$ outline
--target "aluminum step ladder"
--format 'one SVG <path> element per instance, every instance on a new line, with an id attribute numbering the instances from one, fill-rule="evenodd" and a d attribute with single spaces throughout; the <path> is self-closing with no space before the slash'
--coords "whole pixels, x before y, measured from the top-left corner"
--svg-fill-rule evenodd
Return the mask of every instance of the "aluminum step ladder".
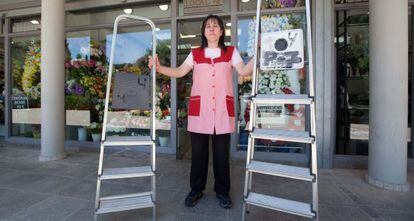
<path id="1" fill-rule="evenodd" d="M 95 221 L 98 219 L 98 215 L 107 213 L 146 208 L 152 208 L 153 216 L 153 220 L 156 221 L 155 196 L 155 176 L 156 166 L 155 162 L 156 158 L 155 141 L 155 104 L 156 76 L 156 67 L 152 67 L 152 86 L 151 90 L 152 96 L 152 103 L 150 136 L 106 136 L 105 132 L 107 127 L 109 101 L 114 59 L 114 55 L 118 24 L 122 20 L 133 20 L 142 21 L 151 26 L 152 32 L 152 56 L 155 57 L 156 51 L 156 28 L 153 22 L 146 18 L 138 16 L 124 14 L 119 16 L 115 20 L 111 46 L 110 61 L 107 83 L 104 115 L 102 133 L 100 148 L 99 163 L 97 181 L 95 208 Z M 103 168 L 104 152 L 107 146 L 151 146 L 151 166 L 119 168 Z M 147 192 L 101 197 L 101 182 L 105 180 L 135 178 L 139 177 L 151 177 L 151 191 Z"/>
<path id="2" fill-rule="evenodd" d="M 274 95 L 267 95 L 257 94 L 258 90 L 258 69 L 257 65 L 259 56 L 258 41 L 261 23 L 260 19 L 261 5 L 261 0 L 257 0 L 255 44 L 254 64 L 252 81 L 251 106 L 249 129 L 250 135 L 248 141 L 244 195 L 244 199 L 242 211 L 242 220 L 246 220 L 246 215 L 249 211 L 249 206 L 252 205 L 278 211 L 318 220 L 318 199 L 317 156 L 316 133 L 315 124 L 316 120 L 315 111 L 315 94 L 313 70 L 312 39 L 311 24 L 311 14 L 310 0 L 306 0 L 307 41 L 307 50 L 309 62 L 304 62 L 309 65 L 309 94 L 301 95 L 284 95 L 280 94 Z M 283 131 L 279 130 L 255 128 L 257 111 L 257 106 L 265 104 L 269 105 L 274 104 L 297 104 L 310 106 L 310 132 L 306 131 Z M 258 161 L 253 159 L 255 147 L 255 139 L 261 139 L 303 143 L 310 144 L 311 147 L 310 168 L 305 168 Z M 305 203 L 252 192 L 252 177 L 253 173 L 257 173 L 311 182 L 312 184 L 312 203 Z"/>

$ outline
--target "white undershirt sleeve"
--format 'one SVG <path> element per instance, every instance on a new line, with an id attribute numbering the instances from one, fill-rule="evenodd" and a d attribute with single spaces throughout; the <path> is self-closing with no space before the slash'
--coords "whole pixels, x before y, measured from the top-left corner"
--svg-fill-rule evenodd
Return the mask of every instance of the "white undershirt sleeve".
<path id="1" fill-rule="evenodd" d="M 234 48 L 232 57 L 231 62 L 233 67 L 234 67 L 240 63 L 240 62 L 244 62 L 243 61 L 237 49 L 235 48 Z"/>
<path id="2" fill-rule="evenodd" d="M 187 65 L 192 69 L 193 69 L 193 56 L 191 51 L 183 63 Z"/>

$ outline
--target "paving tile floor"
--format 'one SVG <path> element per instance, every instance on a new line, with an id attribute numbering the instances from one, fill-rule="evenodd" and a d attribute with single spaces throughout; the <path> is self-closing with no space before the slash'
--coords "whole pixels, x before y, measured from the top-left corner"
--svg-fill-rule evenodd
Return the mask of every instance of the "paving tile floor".
<path id="1" fill-rule="evenodd" d="M 68 221 L 74 221 L 93 220 L 98 156 L 97 151 L 85 150 L 80 151 L 75 148 L 69 148 L 67 158 L 58 161 L 48 162 L 38 162 L 39 146 L 19 145 L 0 142 L 0 221 L 53 221 L 57 220 Z M 389 220 L 414 221 L 414 190 L 404 193 L 392 192 L 380 189 L 367 184 L 364 180 L 365 170 L 334 169 L 320 171 L 319 184 L 320 220 L 325 221 L 342 221 Z M 211 165 L 205 195 L 195 207 L 189 208 L 184 206 L 184 199 L 189 190 L 190 160 L 176 160 L 174 155 L 157 154 L 157 220 L 164 221 L 224 221 L 241 220 L 242 199 L 244 180 L 244 161 L 232 160 L 231 165 L 231 180 L 232 184 L 231 193 L 234 203 L 233 208 L 227 210 L 219 207 L 213 191 L 214 180 Z M 255 174 L 252 182 L 254 191 L 306 202 L 311 202 L 311 185 L 306 182 Z M 149 190 L 150 180 L 143 178 L 112 181 L 103 181 L 102 190 L 104 195 L 124 194 Z M 148 165 L 150 155 L 126 149 L 122 151 L 115 151 L 105 157 L 105 166 L 114 167 Z M 247 217 L 250 221 L 278 220 L 285 221 L 308 220 L 300 217 L 256 207 L 252 207 Z M 137 210 L 101 215 L 98 219 L 105 221 L 151 220 L 152 209 Z M 414 185 L 414 173 L 409 171 L 408 176 L 409 181 Z"/>

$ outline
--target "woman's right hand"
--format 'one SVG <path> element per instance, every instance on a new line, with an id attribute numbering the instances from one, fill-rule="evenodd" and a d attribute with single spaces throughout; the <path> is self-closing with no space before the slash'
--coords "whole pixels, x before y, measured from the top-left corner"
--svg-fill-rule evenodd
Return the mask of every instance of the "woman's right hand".
<path id="1" fill-rule="evenodd" d="M 156 65 L 156 69 L 159 69 L 160 65 L 161 66 L 158 58 L 156 54 L 154 59 L 152 56 L 148 56 L 148 66 L 151 70 L 152 69 L 154 64 Z"/>

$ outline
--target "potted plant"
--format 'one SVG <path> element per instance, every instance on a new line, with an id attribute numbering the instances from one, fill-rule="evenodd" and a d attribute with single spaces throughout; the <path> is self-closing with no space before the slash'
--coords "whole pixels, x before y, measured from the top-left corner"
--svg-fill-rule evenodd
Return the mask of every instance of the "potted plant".
<path id="1" fill-rule="evenodd" d="M 169 132 L 171 131 L 167 130 L 158 130 L 158 136 L 159 146 L 163 147 L 167 147 L 169 142 Z"/>
<path id="2" fill-rule="evenodd" d="M 103 126 L 99 123 L 94 122 L 87 128 L 92 137 L 92 140 L 95 142 L 99 142 L 101 138 L 102 127 Z"/>

